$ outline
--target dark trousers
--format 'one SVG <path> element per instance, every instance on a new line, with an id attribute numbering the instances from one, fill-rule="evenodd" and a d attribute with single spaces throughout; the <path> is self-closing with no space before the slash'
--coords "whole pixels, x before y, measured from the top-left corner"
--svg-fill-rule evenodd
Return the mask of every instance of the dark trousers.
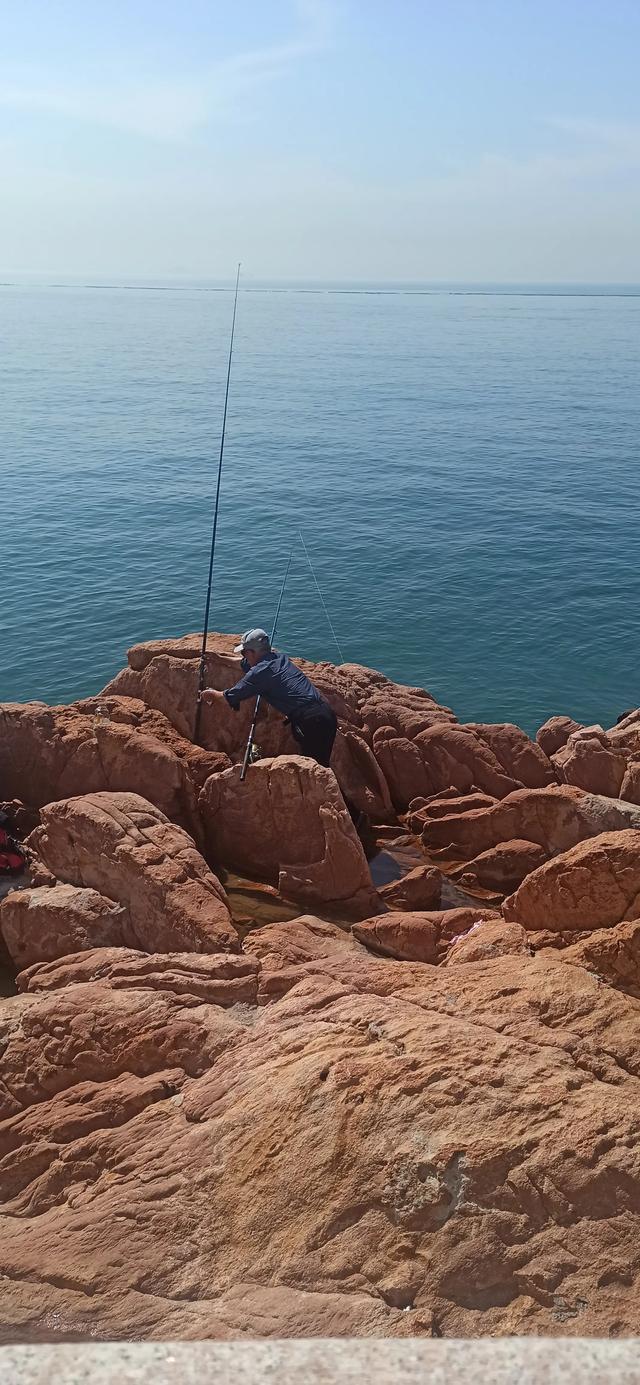
<path id="1" fill-rule="evenodd" d="M 328 704 L 324 703 L 313 707 L 308 713 L 296 715 L 290 722 L 292 734 L 300 747 L 300 753 L 314 760 L 324 766 L 329 766 L 338 725 L 336 715 Z"/>

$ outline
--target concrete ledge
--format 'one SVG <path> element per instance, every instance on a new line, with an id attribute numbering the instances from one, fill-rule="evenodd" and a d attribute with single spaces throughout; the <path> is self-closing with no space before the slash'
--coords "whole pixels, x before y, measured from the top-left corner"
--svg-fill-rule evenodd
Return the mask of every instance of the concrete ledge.
<path id="1" fill-rule="evenodd" d="M 220 1385 L 341 1385 L 460 1385 L 596 1385 L 640 1385 L 640 1340 L 546 1339 L 534 1337 L 437 1341 L 325 1339 L 212 1343 L 115 1343 L 0 1347 L 0 1382 L 5 1385 L 202 1385 L 208 1381 Z"/>

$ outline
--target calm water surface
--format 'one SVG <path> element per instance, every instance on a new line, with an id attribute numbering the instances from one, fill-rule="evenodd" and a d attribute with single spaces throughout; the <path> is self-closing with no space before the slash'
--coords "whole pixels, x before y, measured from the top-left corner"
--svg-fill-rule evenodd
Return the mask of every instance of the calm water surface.
<path id="1" fill-rule="evenodd" d="M 639 438 L 640 291 L 345 291 L 247 285 L 240 297 L 211 627 L 232 630 L 270 624 L 290 545 L 302 527 L 346 659 L 380 668 L 393 678 L 425 686 L 465 719 L 514 720 L 530 730 L 555 711 L 606 723 L 640 701 L 636 631 L 640 593 Z M 0 287 L 2 497 L 0 699 L 63 701 L 94 693 L 122 664 L 128 643 L 195 630 L 201 625 L 232 298 L 214 285 L 103 285 L 6 283 Z M 315 658 L 339 657 L 301 551 L 295 557 L 282 611 L 278 644 Z"/>

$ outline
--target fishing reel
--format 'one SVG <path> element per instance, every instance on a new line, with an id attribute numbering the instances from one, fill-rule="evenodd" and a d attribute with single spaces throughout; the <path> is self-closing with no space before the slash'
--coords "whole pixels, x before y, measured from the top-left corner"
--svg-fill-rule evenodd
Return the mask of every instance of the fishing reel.
<path id="1" fill-rule="evenodd" d="M 253 764 L 262 758 L 262 753 L 259 747 L 252 740 L 249 752 L 247 764 Z"/>

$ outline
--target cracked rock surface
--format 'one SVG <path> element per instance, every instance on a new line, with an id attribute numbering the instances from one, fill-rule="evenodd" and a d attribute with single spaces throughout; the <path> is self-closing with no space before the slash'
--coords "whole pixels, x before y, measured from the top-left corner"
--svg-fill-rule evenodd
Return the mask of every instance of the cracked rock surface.
<path id="1" fill-rule="evenodd" d="M 125 668 L 102 694 L 66 708 L 0 706 L 0 787 L 7 819 L 25 844 L 29 870 L 0 891 L 0 1153 L 0 1339 L 6 1342 L 333 1336 L 622 1335 L 637 1333 L 640 1314 L 640 805 L 640 745 L 640 711 L 630 711 L 610 731 L 552 717 L 532 740 L 512 724 L 459 723 L 427 693 L 356 665 L 302 664 L 340 718 L 331 771 L 299 755 L 281 716 L 264 709 L 256 733 L 262 755 L 241 784 L 239 765 L 254 708 L 204 707 L 201 746 L 192 745 L 200 636 L 136 645 Z M 225 689 L 239 676 L 233 636 L 211 635 L 206 646 L 206 681 Z"/>
<path id="2" fill-rule="evenodd" d="M 640 1157 L 638 1003 L 555 958 L 514 956 L 447 969 L 336 956 L 308 964 L 285 996 L 259 1009 L 248 999 L 212 1004 L 204 998 L 203 975 L 218 959 L 191 959 L 165 961 L 124 956 L 127 986 L 116 987 L 113 956 L 103 976 L 49 989 L 54 962 L 31 970 L 27 992 L 5 1005 L 2 1019 L 0 1299 L 4 1338 L 152 1337 L 159 1338 L 326 1334 L 625 1333 L 636 1328 Z"/>

